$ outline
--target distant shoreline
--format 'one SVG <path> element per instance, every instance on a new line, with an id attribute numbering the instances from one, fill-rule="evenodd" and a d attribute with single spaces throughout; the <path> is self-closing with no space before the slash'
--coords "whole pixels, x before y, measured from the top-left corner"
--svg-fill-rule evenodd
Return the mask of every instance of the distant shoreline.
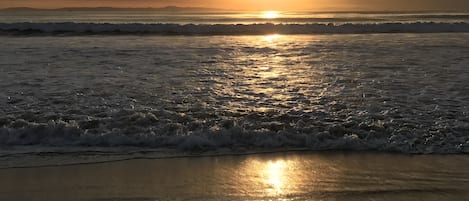
<path id="1" fill-rule="evenodd" d="M 226 11 L 228 10 L 214 8 L 196 7 L 182 7 L 172 6 L 168 6 L 166 7 L 162 7 L 134 8 L 130 8 L 108 7 L 76 7 L 54 8 L 49 9 L 43 8 L 20 7 L 12 7 L 8 8 L 0 9 L 0 11 L 172 11 L 208 11 Z"/>
<path id="2" fill-rule="evenodd" d="M 133 8 L 117 7 L 75 7 L 53 8 L 42 8 L 22 7 L 18 7 L 0 8 L 0 11 L 149 11 L 172 12 L 240 12 L 244 10 L 231 10 L 215 8 L 197 7 L 188 7 L 168 6 L 165 7 L 137 7 Z M 469 13 L 469 10 L 407 10 L 403 11 L 387 10 L 361 10 L 342 10 L 318 11 L 314 11 L 300 10 L 296 11 L 293 10 L 284 12 L 301 12 L 324 13 L 356 13 L 363 14 L 396 13 L 435 13 L 439 12 L 446 13 Z M 263 10 L 251 10 L 254 12 L 261 11 Z"/>

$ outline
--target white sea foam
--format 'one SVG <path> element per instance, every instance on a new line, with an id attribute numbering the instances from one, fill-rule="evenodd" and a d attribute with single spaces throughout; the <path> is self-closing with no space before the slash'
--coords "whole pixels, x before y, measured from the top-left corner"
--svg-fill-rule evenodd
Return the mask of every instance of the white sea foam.
<path id="1" fill-rule="evenodd" d="M 4 33 L 42 33 L 46 34 L 57 33 L 94 34 L 131 34 L 140 33 L 162 35 L 241 35 L 278 34 L 342 34 L 381 33 L 431 33 L 454 32 L 469 32 L 469 24 L 461 22 L 457 23 L 413 22 L 415 23 L 391 23 L 347 24 L 249 24 L 214 24 L 210 25 L 204 24 L 187 24 L 183 25 L 177 24 L 158 24 L 124 23 L 120 24 L 114 23 L 79 23 L 66 22 L 62 23 L 0 23 L 0 31 Z"/>
<path id="2" fill-rule="evenodd" d="M 175 148 L 188 151 L 205 150 L 212 150 L 224 148 L 250 149 L 254 148 L 259 149 L 300 148 L 312 150 L 362 150 L 389 151 L 405 153 L 469 153 L 469 145 L 467 137 L 452 137 L 442 138 L 436 135 L 421 136 L 415 135 L 404 135 L 404 131 L 389 134 L 370 132 L 364 135 L 350 134 L 354 130 L 358 133 L 360 128 L 346 128 L 342 126 L 334 126 L 322 132 L 300 133 L 296 130 L 287 130 L 273 131 L 268 129 L 252 130 L 247 130 L 241 126 L 236 126 L 229 128 L 202 130 L 176 135 L 167 130 L 161 130 L 161 134 L 150 132 L 146 132 L 129 134 L 125 129 L 102 129 L 95 133 L 87 133 L 86 129 L 73 122 L 53 121 L 46 123 L 32 123 L 21 120 L 16 120 L 6 127 L 0 128 L 0 146 L 36 145 L 61 147 L 68 146 L 74 147 L 81 146 L 108 147 L 123 146 L 133 146 L 145 148 Z M 128 126 L 132 127 L 134 122 L 127 122 Z M 145 130 L 145 127 L 135 128 Z M 379 129 L 386 130 L 383 128 L 374 128 Z"/>

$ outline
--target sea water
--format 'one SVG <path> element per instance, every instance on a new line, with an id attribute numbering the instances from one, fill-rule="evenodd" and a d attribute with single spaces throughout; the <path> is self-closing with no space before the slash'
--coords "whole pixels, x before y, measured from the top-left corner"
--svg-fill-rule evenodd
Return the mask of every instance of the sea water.
<path id="1" fill-rule="evenodd" d="M 466 167 L 469 163 L 469 158 L 464 155 L 413 155 L 373 153 L 320 152 L 322 153 L 284 153 L 256 155 L 213 157 L 190 157 L 155 160 L 147 160 L 143 159 L 97 164 L 36 168 L 0 169 L 0 199 L 20 201 L 61 201 L 65 200 L 90 201 L 216 201 L 222 200 L 233 201 L 261 201 L 265 200 L 282 201 L 437 201 L 468 200 L 469 174 Z"/>
<path id="2" fill-rule="evenodd" d="M 82 149 L 131 147 L 138 149 L 157 148 L 185 151 L 210 151 L 223 149 L 232 151 L 285 149 L 390 151 L 405 153 L 469 153 L 469 67 L 469 14 L 463 13 L 279 13 L 279 18 L 267 19 L 260 13 L 174 13 L 132 12 L 36 11 L 22 12 L 2 11 L 0 22 L 0 145 L 5 151 L 20 146 L 29 151 L 49 147 L 63 151 L 78 147 Z"/>

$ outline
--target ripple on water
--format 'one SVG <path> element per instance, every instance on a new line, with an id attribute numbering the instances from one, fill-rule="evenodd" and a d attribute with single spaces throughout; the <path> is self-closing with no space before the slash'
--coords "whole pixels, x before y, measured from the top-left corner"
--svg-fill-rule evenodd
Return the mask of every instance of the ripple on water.
<path id="1" fill-rule="evenodd" d="M 249 148 L 288 148 L 368 150 L 395 151 L 409 153 L 464 153 L 469 151 L 468 87 L 465 83 L 469 74 L 467 67 L 469 48 L 466 34 L 400 34 L 362 35 L 331 35 L 281 36 L 265 41 L 262 36 L 198 37 L 140 37 L 130 36 L 108 37 L 31 37 L 4 40 L 7 47 L 0 50 L 1 55 L 10 55 L 13 61 L 0 59 L 1 73 L 0 111 L 4 114 L 0 118 L 0 145 L 89 146 L 113 146 L 168 147 L 186 150 L 242 147 Z M 35 55 L 30 55 L 26 45 L 38 51 Z M 431 53 L 420 47 L 432 44 Z M 54 59 L 53 55 L 57 55 L 65 59 Z M 67 46 L 68 41 L 77 45 Z"/>

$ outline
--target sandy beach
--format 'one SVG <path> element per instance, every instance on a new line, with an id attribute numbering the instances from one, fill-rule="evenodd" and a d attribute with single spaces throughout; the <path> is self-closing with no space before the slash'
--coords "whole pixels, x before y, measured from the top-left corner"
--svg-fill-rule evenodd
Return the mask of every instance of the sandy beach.
<path id="1" fill-rule="evenodd" d="M 464 155 L 410 155 L 356 152 L 352 153 L 334 152 L 295 152 L 291 153 L 259 154 L 240 156 L 198 157 L 148 160 L 144 159 L 94 164 L 32 168 L 0 169 L 0 200 L 162 200 L 336 200 L 428 200 L 463 200 L 469 197 L 469 171 L 466 167 L 469 163 L 469 157 Z"/>

